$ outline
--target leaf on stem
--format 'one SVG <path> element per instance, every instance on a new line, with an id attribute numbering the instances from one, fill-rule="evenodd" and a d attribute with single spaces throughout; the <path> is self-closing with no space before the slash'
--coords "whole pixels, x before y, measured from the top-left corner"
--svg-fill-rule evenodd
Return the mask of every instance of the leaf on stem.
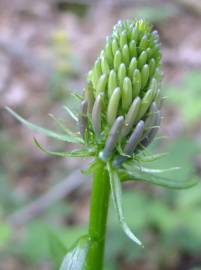
<path id="1" fill-rule="evenodd" d="M 33 130 L 44 134 L 48 136 L 59 140 L 68 142 L 73 143 L 79 143 L 83 144 L 83 142 L 82 138 L 78 136 L 78 135 L 71 132 L 68 134 L 63 134 L 57 133 L 48 129 L 41 127 L 30 122 L 25 119 L 12 110 L 11 108 L 7 107 L 6 106 L 6 110 L 13 115 L 16 119 L 29 128 Z"/>
<path id="2" fill-rule="evenodd" d="M 129 162 L 128 164 L 126 163 L 123 164 L 123 168 L 124 168 L 121 173 L 121 180 L 123 181 L 127 180 L 142 181 L 161 186 L 174 189 L 185 189 L 193 186 L 197 184 L 199 180 L 198 179 L 197 177 L 192 175 L 190 179 L 179 181 L 170 179 L 156 175 L 153 172 L 157 172 L 152 170 L 152 173 L 150 173 L 151 171 L 150 169 L 149 172 L 145 170 L 141 170 L 140 167 L 137 166 L 132 163 Z"/>
<path id="3" fill-rule="evenodd" d="M 142 155 L 137 156 L 138 160 L 140 160 L 140 162 L 152 162 L 160 159 L 166 156 L 168 153 L 158 153 L 160 154 L 155 154 L 142 156 Z"/>
<path id="4" fill-rule="evenodd" d="M 89 157 L 93 155 L 93 151 L 89 151 L 91 150 L 88 148 L 77 149 L 69 152 L 63 152 L 51 151 L 47 150 L 40 144 L 36 138 L 34 138 L 34 142 L 38 148 L 47 154 L 56 156 L 65 157 Z"/>
<path id="5" fill-rule="evenodd" d="M 68 252 L 64 258 L 61 266 L 59 270 L 82 270 L 86 269 L 86 259 L 90 246 L 90 241 L 88 236 L 83 236 L 85 237 L 81 237 L 76 243 Z"/>
<path id="6" fill-rule="evenodd" d="M 78 122 L 78 118 L 75 114 L 69 107 L 65 105 L 65 106 L 62 107 L 68 112 L 68 113 L 71 117 L 76 123 Z"/>
<path id="7" fill-rule="evenodd" d="M 132 169 L 146 173 L 157 174 L 167 172 L 178 170 L 182 169 L 180 168 L 182 167 L 172 167 L 164 169 L 154 169 L 145 167 L 140 165 L 134 164 L 132 167 Z"/>
<path id="8" fill-rule="evenodd" d="M 135 236 L 128 226 L 125 220 L 123 211 L 122 202 L 122 193 L 121 184 L 118 173 L 117 173 L 115 169 L 113 169 L 110 162 L 108 162 L 107 165 L 108 170 L 109 174 L 111 189 L 114 206 L 117 212 L 119 220 L 121 224 L 123 230 L 128 237 L 133 241 L 139 245 L 142 245 L 141 241 Z"/>

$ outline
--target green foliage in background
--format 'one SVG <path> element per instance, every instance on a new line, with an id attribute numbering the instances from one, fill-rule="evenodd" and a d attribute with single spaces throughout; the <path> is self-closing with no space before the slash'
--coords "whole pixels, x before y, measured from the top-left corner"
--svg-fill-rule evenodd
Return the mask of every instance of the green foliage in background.
<path id="1" fill-rule="evenodd" d="M 170 85 L 166 87 L 166 94 L 168 98 L 168 102 L 170 102 L 180 110 L 183 116 L 186 123 L 195 122 L 199 121 L 201 116 L 201 89 L 200 87 L 201 83 L 201 79 L 200 72 L 199 71 L 195 71 L 193 72 L 184 74 L 184 76 L 183 81 L 176 85 Z"/>

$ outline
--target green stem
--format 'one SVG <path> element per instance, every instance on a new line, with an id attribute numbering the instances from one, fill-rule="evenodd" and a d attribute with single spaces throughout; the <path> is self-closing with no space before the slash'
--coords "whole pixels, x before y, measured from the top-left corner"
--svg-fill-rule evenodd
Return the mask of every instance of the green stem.
<path id="1" fill-rule="evenodd" d="M 109 176 L 104 163 L 101 161 L 97 161 L 97 165 L 96 170 L 94 174 L 91 197 L 90 219 L 89 224 L 89 236 L 92 241 L 92 244 L 88 254 L 87 261 L 87 270 L 102 270 L 103 268 L 105 241 L 107 221 L 110 193 L 110 187 Z"/>

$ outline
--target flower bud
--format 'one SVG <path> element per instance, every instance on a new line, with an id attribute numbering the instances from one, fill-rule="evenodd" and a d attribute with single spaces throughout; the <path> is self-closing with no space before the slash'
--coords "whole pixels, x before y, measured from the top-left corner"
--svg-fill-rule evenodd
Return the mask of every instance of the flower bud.
<path id="1" fill-rule="evenodd" d="M 86 87 L 85 90 L 85 100 L 87 101 L 88 105 L 88 113 L 91 113 L 92 111 L 93 106 L 94 102 L 94 91 L 93 86 L 91 82 L 88 82 Z"/>
<path id="2" fill-rule="evenodd" d="M 129 47 L 130 57 L 136 57 L 137 55 L 137 51 L 136 44 L 135 40 L 131 40 L 130 44 L 129 42 Z"/>
<path id="3" fill-rule="evenodd" d="M 142 68 L 145 64 L 147 60 L 147 52 L 146 51 L 142 51 L 142 52 L 139 57 L 138 60 L 138 68 L 141 69 L 142 69 Z"/>
<path id="4" fill-rule="evenodd" d="M 141 88 L 141 75 L 139 70 L 137 69 L 135 69 L 133 75 L 132 79 L 133 81 L 133 96 L 135 97 L 139 95 Z"/>
<path id="5" fill-rule="evenodd" d="M 118 108 L 119 107 L 121 91 L 119 87 L 117 87 L 114 91 L 109 101 L 107 113 L 107 121 L 110 126 L 112 125 L 115 120 L 116 116 L 117 116 Z"/>
<path id="6" fill-rule="evenodd" d="M 127 114 L 126 113 L 125 122 L 125 126 L 123 130 L 122 129 L 122 134 L 125 136 L 131 131 L 133 127 L 137 117 L 140 107 L 141 103 L 141 99 L 138 97 L 136 97 L 133 101 L 132 105 L 131 105 Z"/>
<path id="7" fill-rule="evenodd" d="M 149 77 L 149 67 L 146 63 L 142 68 L 141 73 L 141 80 L 142 84 L 141 82 L 141 88 L 142 86 L 143 90 L 146 85 L 148 81 Z"/>
<path id="8" fill-rule="evenodd" d="M 106 58 L 108 61 L 111 66 L 113 62 L 112 45 L 112 41 L 111 38 L 107 37 L 106 41 L 105 52 Z"/>
<path id="9" fill-rule="evenodd" d="M 122 50 L 122 56 L 123 62 L 127 65 L 129 65 L 130 61 L 129 50 L 127 43 L 126 46 L 125 44 Z"/>
<path id="10" fill-rule="evenodd" d="M 101 60 L 101 67 L 104 74 L 108 74 L 110 71 L 109 65 L 105 57 L 102 57 Z"/>
<path id="11" fill-rule="evenodd" d="M 92 122 L 94 130 L 96 134 L 100 134 L 101 130 L 101 104 L 102 106 L 101 101 L 101 94 L 99 94 L 96 98 L 93 108 L 92 113 Z"/>
<path id="12" fill-rule="evenodd" d="M 121 63 L 118 70 L 118 80 L 121 87 L 123 87 L 124 78 L 126 77 L 126 67 L 124 63 Z"/>
<path id="13" fill-rule="evenodd" d="M 127 112 L 128 111 L 130 106 L 132 102 L 132 85 L 131 81 L 129 77 L 125 77 L 123 82 L 122 97 L 122 108 L 124 112 Z"/>
<path id="14" fill-rule="evenodd" d="M 105 74 L 101 75 L 101 76 L 98 81 L 96 91 L 98 94 L 105 91 L 106 86 L 107 82 L 107 78 L 106 74 Z"/>
<path id="15" fill-rule="evenodd" d="M 118 69 L 122 61 L 122 58 L 120 50 L 118 50 L 115 52 L 114 59 L 114 66 L 115 70 L 119 70 Z"/>
<path id="16" fill-rule="evenodd" d="M 119 48 L 118 45 L 117 40 L 114 38 L 112 41 L 112 52 L 114 56 L 115 54 Z"/>
<path id="17" fill-rule="evenodd" d="M 129 63 L 128 74 L 131 79 L 132 77 L 132 76 L 134 72 L 134 71 L 137 67 L 137 61 L 136 57 L 133 57 L 131 60 L 130 65 Z"/>
<path id="18" fill-rule="evenodd" d="M 160 108 L 162 103 L 162 99 L 160 91 L 162 76 L 160 44 L 158 32 L 152 31 L 152 27 L 146 22 L 142 20 L 128 20 L 126 21 L 119 21 L 114 27 L 111 36 L 107 37 L 105 47 L 101 52 L 89 74 L 88 79 L 92 85 L 91 90 L 85 90 L 85 99 L 87 103 L 89 121 L 82 120 L 80 130 L 82 134 L 87 129 L 89 134 L 87 143 L 91 144 L 94 142 L 98 143 L 97 148 L 97 152 L 101 153 L 104 160 L 108 158 L 115 160 L 120 165 L 123 161 L 141 150 L 143 145 L 145 147 L 152 141 L 158 129 L 160 122 Z M 99 140 L 95 140 L 97 136 L 99 136 Z"/>
<path id="19" fill-rule="evenodd" d="M 108 158 L 112 155 L 114 150 L 115 150 L 117 144 L 120 137 L 121 128 L 122 128 L 124 121 L 124 120 L 123 116 L 119 116 L 115 121 L 111 129 L 108 139 L 107 139 L 105 147 L 102 153 L 102 158 L 106 160 Z"/>
<path id="20" fill-rule="evenodd" d="M 124 161 L 128 159 L 128 156 L 134 155 L 133 154 L 138 144 L 139 143 L 144 130 L 144 121 L 140 120 L 142 121 L 139 121 L 130 137 L 125 147 L 124 146 L 124 151 L 122 151 L 126 154 L 123 156 L 119 156 L 115 161 L 114 159 L 114 163 L 116 166 L 120 166 L 123 162 Z"/>
<path id="21" fill-rule="evenodd" d="M 124 45 L 127 45 L 127 35 L 126 31 L 123 31 L 121 35 L 119 40 L 120 46 L 123 50 Z"/>
<path id="22" fill-rule="evenodd" d="M 110 98 L 114 90 L 117 86 L 117 79 L 116 72 L 113 70 L 111 70 L 109 75 L 108 82 L 108 94 L 109 98 Z"/>

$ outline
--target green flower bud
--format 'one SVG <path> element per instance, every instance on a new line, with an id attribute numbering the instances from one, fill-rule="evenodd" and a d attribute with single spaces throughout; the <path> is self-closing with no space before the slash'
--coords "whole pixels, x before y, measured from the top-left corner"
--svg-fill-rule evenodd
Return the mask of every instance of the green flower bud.
<path id="1" fill-rule="evenodd" d="M 108 74 L 110 72 L 110 68 L 108 63 L 105 57 L 102 57 L 101 60 L 101 65 L 102 71 L 104 74 Z"/>
<path id="2" fill-rule="evenodd" d="M 115 70 L 119 70 L 118 69 L 122 61 L 122 56 L 120 50 L 118 50 L 115 52 L 114 59 L 114 66 Z"/>
<path id="3" fill-rule="evenodd" d="M 110 126 L 112 125 L 116 118 L 117 114 L 120 101 L 121 91 L 119 87 L 117 87 L 114 91 L 109 101 L 107 113 L 107 121 Z"/>
<path id="4" fill-rule="evenodd" d="M 94 70 L 92 74 L 93 78 L 93 80 L 92 80 L 94 84 L 97 84 L 100 77 L 102 73 L 101 65 L 101 61 L 99 57 L 95 63 Z"/>
<path id="5" fill-rule="evenodd" d="M 137 67 L 137 61 L 136 57 L 133 57 L 131 60 L 130 65 L 129 63 L 128 74 L 131 79 L 132 78 L 134 71 Z"/>
<path id="6" fill-rule="evenodd" d="M 145 50 L 148 46 L 149 45 L 149 41 L 147 35 L 145 34 L 142 38 L 139 45 L 141 51 Z"/>
<path id="7" fill-rule="evenodd" d="M 133 83 L 133 96 L 135 97 L 139 95 L 141 88 L 141 74 L 139 70 L 137 69 L 135 69 L 133 75 L 132 79 Z"/>
<path id="8" fill-rule="evenodd" d="M 127 44 L 125 45 L 124 46 L 122 50 L 122 56 L 123 62 L 127 65 L 129 65 L 130 60 L 129 51 L 128 45 Z"/>
<path id="9" fill-rule="evenodd" d="M 153 77 L 151 80 L 149 88 L 153 89 L 154 93 L 157 93 L 158 85 L 156 78 Z"/>
<path id="10" fill-rule="evenodd" d="M 154 75 L 156 66 L 156 60 L 155 62 L 154 58 L 151 58 L 149 62 L 149 66 L 150 76 L 151 77 Z"/>
<path id="11" fill-rule="evenodd" d="M 146 64 L 145 64 L 142 69 L 141 72 L 141 86 L 143 90 L 144 88 L 147 84 L 149 77 L 149 66 Z"/>
<path id="12" fill-rule="evenodd" d="M 111 70 L 109 75 L 108 84 L 108 95 L 110 98 L 114 90 L 117 86 L 117 79 L 116 72 L 113 70 Z"/>
<path id="13" fill-rule="evenodd" d="M 119 48 L 118 45 L 118 44 L 116 39 L 114 38 L 112 41 L 112 52 L 114 56 Z"/>
<path id="14" fill-rule="evenodd" d="M 142 52 L 139 57 L 138 60 L 138 68 L 141 69 L 145 64 L 147 60 L 147 52 L 146 51 L 142 51 Z"/>
<path id="15" fill-rule="evenodd" d="M 111 38 L 108 37 L 106 40 L 108 41 L 106 41 L 105 54 L 107 59 L 110 65 L 112 65 L 113 61 L 112 45 L 112 41 Z"/>
<path id="16" fill-rule="evenodd" d="M 138 31 L 137 27 L 134 27 L 132 30 L 131 35 L 131 39 L 135 41 L 136 43 L 138 40 Z"/>
<path id="17" fill-rule="evenodd" d="M 97 152 L 102 154 L 104 160 L 108 158 L 116 160 L 119 165 L 130 156 L 142 150 L 142 146 L 148 145 L 153 139 L 158 129 L 157 126 L 159 122 L 160 109 L 162 102 L 160 91 L 163 74 L 161 67 L 161 57 L 159 37 L 157 31 L 152 31 L 152 27 L 146 22 L 142 20 L 129 20 L 118 22 L 114 27 L 111 35 L 107 38 L 105 47 L 101 52 L 87 78 L 92 84 L 91 90 L 85 90 L 85 100 L 87 101 L 88 113 L 88 122 L 81 121 L 80 124 L 85 123 L 85 126 L 79 129 L 85 132 L 87 127 L 88 135 L 85 140 L 87 144 L 97 144 Z M 116 131 L 110 136 L 113 126 Z M 121 129 L 120 135 L 117 134 L 117 128 Z M 95 140 L 97 136 L 100 140 Z M 124 156 L 121 149 L 123 148 Z M 122 122 L 121 128 L 119 128 Z"/>
<path id="18" fill-rule="evenodd" d="M 93 86 L 91 82 L 88 82 L 86 87 L 85 90 L 85 100 L 87 101 L 88 105 L 88 113 L 91 113 L 92 111 L 93 106 L 94 102 L 94 90 Z"/>
<path id="19" fill-rule="evenodd" d="M 146 50 L 147 56 L 147 62 L 151 57 L 151 52 L 152 52 L 151 48 L 147 48 Z"/>
<path id="20" fill-rule="evenodd" d="M 141 99 L 138 97 L 136 97 L 133 101 L 132 105 L 131 105 L 127 114 L 126 113 L 125 122 L 125 126 L 123 130 L 122 131 L 122 135 L 125 136 L 132 130 L 138 114 L 140 107 L 141 103 Z"/>
<path id="21" fill-rule="evenodd" d="M 96 134 L 100 134 L 101 130 L 101 111 L 102 113 L 101 108 L 102 110 L 101 106 L 102 104 L 101 98 L 101 94 L 99 94 L 96 98 L 93 108 L 92 113 L 92 122 L 94 130 Z"/>
<path id="22" fill-rule="evenodd" d="M 137 51 L 136 44 L 135 40 L 131 40 L 131 42 L 129 44 L 129 48 L 130 56 L 132 57 L 136 57 L 137 55 Z"/>
<path id="23" fill-rule="evenodd" d="M 96 91 L 98 93 L 104 92 L 106 87 L 107 82 L 107 78 L 106 74 L 105 74 L 101 75 L 101 76 L 98 81 Z"/>
<path id="24" fill-rule="evenodd" d="M 152 104 L 153 98 L 153 94 L 154 94 L 152 89 L 149 89 L 146 93 L 142 100 L 142 101 L 139 114 L 138 117 L 138 119 L 141 119 L 147 111 L 150 106 L 151 102 Z"/>
<path id="25" fill-rule="evenodd" d="M 127 45 L 127 34 L 125 29 L 120 36 L 120 41 L 119 39 L 120 46 L 123 50 L 124 45 Z"/>
<path id="26" fill-rule="evenodd" d="M 122 93 L 122 108 L 124 112 L 127 112 L 128 111 L 130 106 L 132 102 L 132 85 L 131 81 L 129 77 L 128 77 L 124 78 Z"/>
<path id="27" fill-rule="evenodd" d="M 118 70 L 118 78 L 119 84 L 122 88 L 123 86 L 124 79 L 126 76 L 126 67 L 124 63 L 121 63 Z"/>

